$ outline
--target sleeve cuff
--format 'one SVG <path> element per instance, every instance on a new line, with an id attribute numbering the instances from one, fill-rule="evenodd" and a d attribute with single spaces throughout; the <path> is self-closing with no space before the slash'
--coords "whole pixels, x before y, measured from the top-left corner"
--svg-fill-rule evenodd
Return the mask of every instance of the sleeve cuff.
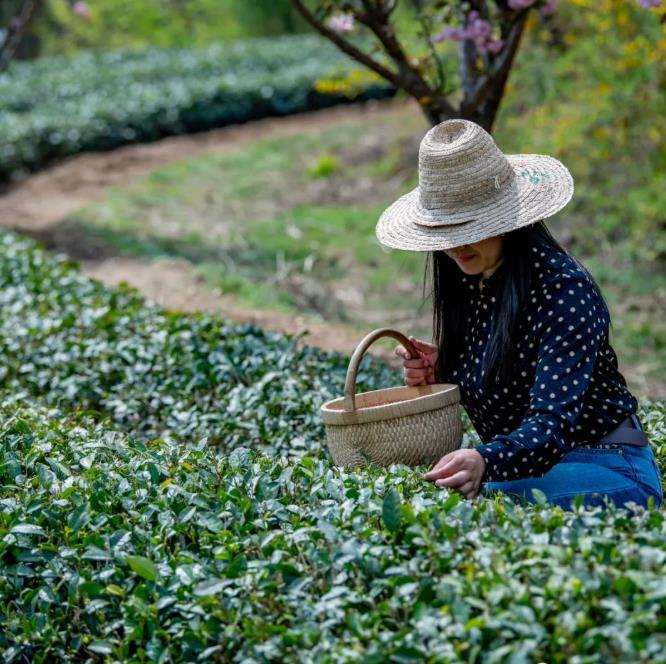
<path id="1" fill-rule="evenodd" d="M 474 449 L 481 454 L 485 462 L 485 469 L 481 480 L 482 482 L 506 479 L 501 477 L 501 472 L 502 466 L 507 460 L 507 450 L 506 445 L 500 442 L 490 443 L 477 445 Z"/>

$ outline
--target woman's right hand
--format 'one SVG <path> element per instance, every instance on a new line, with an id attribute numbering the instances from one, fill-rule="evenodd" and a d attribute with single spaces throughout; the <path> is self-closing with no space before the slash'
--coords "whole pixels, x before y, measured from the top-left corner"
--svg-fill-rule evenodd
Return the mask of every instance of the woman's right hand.
<path id="1" fill-rule="evenodd" d="M 403 368 L 405 384 L 409 386 L 415 386 L 423 384 L 433 384 L 436 382 L 435 373 L 435 368 L 437 364 L 439 350 L 436 344 L 419 340 L 412 336 L 408 337 L 420 355 L 414 359 L 404 346 L 400 345 L 396 347 L 395 354 L 403 359 Z"/>

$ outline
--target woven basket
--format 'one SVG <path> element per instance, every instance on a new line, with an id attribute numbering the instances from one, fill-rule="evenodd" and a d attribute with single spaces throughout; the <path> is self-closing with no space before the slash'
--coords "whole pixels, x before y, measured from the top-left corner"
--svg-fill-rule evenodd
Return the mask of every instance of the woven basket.
<path id="1" fill-rule="evenodd" d="M 326 429 L 327 444 L 335 465 L 350 468 L 371 464 L 386 467 L 392 464 L 404 464 L 410 466 L 434 463 L 447 453 L 460 448 L 462 441 L 462 424 L 459 387 L 455 384 L 431 384 L 412 387 L 407 386 L 390 388 L 355 394 L 356 379 L 361 360 L 372 343 L 382 337 L 390 337 L 399 341 L 414 357 L 418 357 L 417 351 L 405 336 L 393 329 L 383 328 L 369 333 L 360 343 L 352 355 L 346 377 L 344 397 L 327 402 L 320 408 L 320 415 Z"/>

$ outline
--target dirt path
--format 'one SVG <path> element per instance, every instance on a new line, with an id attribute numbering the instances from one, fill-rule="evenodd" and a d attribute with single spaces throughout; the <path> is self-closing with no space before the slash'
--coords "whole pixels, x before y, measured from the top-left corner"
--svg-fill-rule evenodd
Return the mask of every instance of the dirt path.
<path id="1" fill-rule="evenodd" d="M 0 194 L 0 225 L 43 239 L 77 209 L 102 198 L 111 188 L 128 186 L 132 181 L 165 164 L 209 153 L 238 150 L 250 142 L 262 138 L 284 137 L 310 130 L 324 129 L 347 120 L 379 121 L 383 118 L 402 113 L 406 102 L 378 102 L 374 101 L 278 118 L 270 118 L 191 135 L 169 137 L 153 143 L 125 146 L 109 152 L 87 153 L 70 157 L 26 179 Z M 92 260 L 82 260 L 81 265 L 83 273 L 110 285 L 125 281 L 165 308 L 175 310 L 217 312 L 234 321 L 255 323 L 265 329 L 294 334 L 308 331 L 302 342 L 325 349 L 351 353 L 363 333 L 344 326 L 322 322 L 302 316 L 292 316 L 273 311 L 248 310 L 239 306 L 232 297 L 213 292 L 197 277 L 190 264 L 184 261 L 164 260 L 151 261 L 112 256 L 101 256 Z M 377 346 L 372 353 L 396 362 L 391 354 Z"/>

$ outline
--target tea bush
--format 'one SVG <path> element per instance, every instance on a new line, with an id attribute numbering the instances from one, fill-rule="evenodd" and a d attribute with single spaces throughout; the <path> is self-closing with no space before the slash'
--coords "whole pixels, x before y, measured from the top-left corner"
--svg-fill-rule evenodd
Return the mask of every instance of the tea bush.
<path id="1" fill-rule="evenodd" d="M 129 143 L 155 140 L 167 135 L 188 133 L 273 115 L 279 116 L 327 106 L 349 100 L 345 94 L 317 91 L 317 80 L 351 71 L 355 65 L 333 46 L 310 34 L 258 39 L 250 39 L 200 48 L 164 49 L 154 48 L 90 52 L 39 59 L 33 62 L 13 62 L 11 69 L 0 77 L 0 179 L 5 179 L 16 173 L 37 168 L 52 159 L 86 150 L 105 150 Z M 367 76 L 355 98 L 365 99 L 393 95 L 385 82 Z"/>
<path id="2" fill-rule="evenodd" d="M 0 236 L 0 308 L 5 313 L 0 321 L 0 387 L 16 401 L 38 397 L 48 405 L 98 412 L 131 433 L 142 436 L 170 435 L 182 438 L 208 436 L 210 443 L 232 450 L 238 445 L 263 446 L 276 455 L 301 454 L 305 446 L 312 454 L 321 444 L 317 410 L 322 401 L 341 395 L 346 369 L 346 359 L 308 347 L 296 348 L 296 340 L 262 330 L 252 325 L 231 325 L 212 315 L 184 315 L 160 311 L 159 307 L 147 305 L 134 289 L 122 288 L 114 290 L 86 278 L 64 259 L 51 257 L 35 247 L 33 242 L 8 233 Z M 368 359 L 359 375 L 359 389 L 398 378 L 384 364 Z"/>
<path id="3" fill-rule="evenodd" d="M 168 313 L 149 305 L 128 288 L 110 289 L 81 276 L 72 265 L 11 234 L 0 235 L 0 344 L 3 358 L 0 391 L 0 649 L 6 662 L 98 661 L 169 662 L 192 661 L 249 662 L 555 662 L 659 661 L 666 647 L 666 581 L 666 523 L 663 510 L 582 509 L 567 512 L 544 503 L 523 507 L 500 495 L 471 502 L 423 481 L 420 470 L 397 466 L 349 472 L 331 466 L 316 413 L 322 400 L 341 394 L 347 358 L 297 346 L 294 339 L 222 322 L 215 316 Z M 664 468 L 666 403 L 641 402 L 641 416 Z M 360 390 L 390 384 L 400 377 L 377 360 L 365 361 Z"/>
<path id="4" fill-rule="evenodd" d="M 203 438 L 186 446 L 161 439 L 139 440 L 85 418 L 71 419 L 54 410 L 10 406 L 2 405 L 0 516 L 0 644 L 6 662 L 99 661 L 343 662 L 561 662 L 658 661 L 666 646 L 664 630 L 666 527 L 663 510 L 648 510 L 633 518 L 615 508 L 568 512 L 544 504 L 528 510 L 501 497 L 470 502 L 426 484 L 416 472 L 401 466 L 348 473 L 331 467 L 325 459 L 265 455 L 241 446 L 222 456 Z"/>

